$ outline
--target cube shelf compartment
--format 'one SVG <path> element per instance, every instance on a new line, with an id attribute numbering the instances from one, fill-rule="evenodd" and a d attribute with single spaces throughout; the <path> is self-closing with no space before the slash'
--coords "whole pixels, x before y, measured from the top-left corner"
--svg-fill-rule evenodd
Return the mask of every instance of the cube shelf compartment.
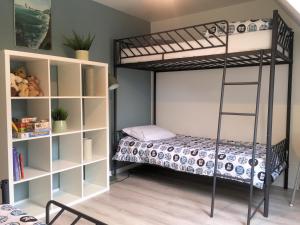
<path id="1" fill-rule="evenodd" d="M 107 175 L 108 171 L 107 165 L 108 161 L 106 160 L 104 161 L 98 162 L 84 166 L 84 174 L 83 191 L 83 195 L 86 196 L 92 196 L 101 192 L 105 191 L 108 184 L 109 183 Z"/>
<path id="2" fill-rule="evenodd" d="M 5 50 L 0 52 L 0 103 L 2 107 L 0 113 L 4 125 L 0 127 L 2 138 L 0 145 L 0 158 L 4 161 L 0 165 L 0 180 L 9 179 L 9 201 L 28 213 L 37 217 L 43 216 L 46 202 L 52 199 L 71 205 L 94 196 L 103 192 L 109 190 L 108 174 L 109 162 L 108 158 L 109 146 L 108 83 L 108 65 L 103 63 L 85 61 L 60 57 L 14 51 Z M 12 118 L 33 117 L 40 119 L 48 119 L 53 129 L 51 114 L 52 110 L 60 107 L 64 109 L 69 113 L 67 121 L 68 130 L 61 133 L 50 132 L 49 135 L 22 139 L 12 138 Z M 45 96 L 31 97 L 11 97 L 10 88 L 10 72 L 21 66 L 25 66 L 29 74 L 38 77 L 40 80 L 40 84 Z M 25 167 L 25 179 L 14 181 L 13 172 L 13 159 L 12 152 L 14 147 L 23 155 Z M 83 138 L 91 138 L 93 143 L 91 160 L 84 161 Z"/>
<path id="3" fill-rule="evenodd" d="M 14 197 L 14 201 L 13 201 L 15 206 L 27 212 L 33 213 L 34 216 L 40 217 L 42 216 L 45 210 L 46 203 L 51 199 L 51 181 L 50 176 L 46 176 L 46 177 L 39 178 L 37 179 L 14 185 L 14 191 L 13 193 Z"/>
<path id="4" fill-rule="evenodd" d="M 16 118 L 27 117 L 36 117 L 39 119 L 44 119 L 49 120 L 50 118 L 49 103 L 49 99 L 22 99 L 14 98 L 16 99 L 12 99 L 11 106 L 12 113 L 12 117 Z"/>
<path id="5" fill-rule="evenodd" d="M 106 151 L 107 141 L 107 133 L 106 129 L 102 129 L 104 130 L 98 130 L 86 132 L 83 133 L 84 138 L 87 138 L 92 140 L 92 158 L 90 159 L 85 159 L 85 148 L 83 148 L 83 160 L 84 164 L 87 164 L 107 159 Z"/>
<path id="6" fill-rule="evenodd" d="M 67 130 L 66 132 L 80 131 L 81 129 L 81 103 L 80 99 L 52 99 L 51 102 L 51 109 L 54 110 L 52 109 L 62 108 L 68 112 L 67 125 Z M 53 129 L 53 133 L 55 134 L 55 132 Z"/>
<path id="7" fill-rule="evenodd" d="M 106 127 L 107 113 L 107 99 L 100 99 L 95 98 L 91 99 L 83 99 L 82 106 L 83 104 L 83 124 L 84 130 L 95 129 L 104 128 Z"/>
<path id="8" fill-rule="evenodd" d="M 80 86 L 81 88 L 80 69 L 80 64 L 76 63 L 65 62 L 57 61 L 50 61 L 50 66 L 51 88 L 51 96 L 81 96 L 81 91 Z"/>
<path id="9" fill-rule="evenodd" d="M 81 167 L 61 172 L 62 173 L 53 174 L 52 178 L 53 180 L 53 190 L 52 188 L 53 195 L 53 199 L 64 204 L 68 204 L 73 202 L 81 198 L 82 196 L 82 169 Z"/>
<path id="10" fill-rule="evenodd" d="M 16 56 L 12 57 L 11 56 L 10 64 L 10 68 L 11 66 L 10 72 L 15 72 L 18 68 L 23 67 L 25 68 L 28 74 L 26 75 L 34 76 L 38 78 L 40 87 L 43 91 L 44 96 L 49 96 L 49 78 L 48 74 L 49 63 L 47 59 L 38 59 L 29 57 L 24 57 Z M 27 98 L 31 98 L 33 97 L 29 97 Z"/>
<path id="11" fill-rule="evenodd" d="M 24 162 L 24 175 L 25 175 L 24 179 L 18 180 L 19 181 L 14 181 L 14 183 L 19 183 L 37 178 L 49 174 L 50 170 L 50 138 L 48 137 L 44 138 L 32 140 L 16 142 L 13 143 L 13 147 L 16 148 L 17 152 L 22 153 Z"/>
<path id="12" fill-rule="evenodd" d="M 84 65 L 83 63 L 82 68 L 82 90 L 83 96 L 98 97 L 106 96 L 106 92 L 108 87 L 107 82 L 107 72 L 106 68 L 102 67 L 96 67 L 89 65 Z M 103 85 L 96 85 L 98 84 L 105 84 Z"/>
<path id="13" fill-rule="evenodd" d="M 72 134 L 52 137 L 52 171 L 55 172 L 64 171 L 64 170 L 76 167 L 80 165 L 82 160 L 81 159 L 82 134 L 80 133 L 74 133 L 76 134 Z"/>

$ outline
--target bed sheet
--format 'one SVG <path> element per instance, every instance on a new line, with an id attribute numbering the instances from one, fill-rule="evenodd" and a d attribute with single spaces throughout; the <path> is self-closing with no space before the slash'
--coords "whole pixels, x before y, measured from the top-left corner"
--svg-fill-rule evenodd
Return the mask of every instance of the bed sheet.
<path id="1" fill-rule="evenodd" d="M 145 142 L 140 141 L 130 136 L 125 137 L 120 140 L 116 154 L 113 158 L 114 160 L 157 165 L 179 171 L 206 176 L 213 176 L 214 172 L 215 160 L 216 140 L 208 138 L 196 137 L 181 135 L 177 135 L 176 137 L 169 139 Z M 264 185 L 265 175 L 266 151 L 266 146 L 262 144 L 257 144 L 255 160 L 252 163 L 252 149 L 248 148 L 231 146 L 227 144 L 242 144 L 249 146 L 251 143 L 222 140 L 226 144 L 219 146 L 218 162 L 217 169 L 218 174 L 224 175 L 228 179 L 234 180 L 246 183 L 250 183 L 251 166 L 254 162 L 254 187 L 262 189 Z M 277 178 L 285 168 L 285 162 L 276 162 L 276 169 L 272 173 L 273 181 Z"/>

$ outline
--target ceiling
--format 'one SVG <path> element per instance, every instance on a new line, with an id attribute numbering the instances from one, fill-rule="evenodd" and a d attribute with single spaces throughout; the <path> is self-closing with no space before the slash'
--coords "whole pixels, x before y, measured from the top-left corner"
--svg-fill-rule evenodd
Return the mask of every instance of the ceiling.
<path id="1" fill-rule="evenodd" d="M 113 8 L 126 13 L 148 21 L 150 22 L 155 21 L 191 14 L 207 10 L 224 7 L 232 5 L 252 1 L 254 0 L 93 0 L 95 1 Z"/>
<path id="2" fill-rule="evenodd" d="M 283 8 L 284 9 L 285 9 L 288 14 L 295 20 L 298 25 L 300 25 L 300 13 L 294 8 L 289 4 L 287 0 L 277 0 Z M 294 0 L 294 2 L 298 1 L 300 0 Z"/>

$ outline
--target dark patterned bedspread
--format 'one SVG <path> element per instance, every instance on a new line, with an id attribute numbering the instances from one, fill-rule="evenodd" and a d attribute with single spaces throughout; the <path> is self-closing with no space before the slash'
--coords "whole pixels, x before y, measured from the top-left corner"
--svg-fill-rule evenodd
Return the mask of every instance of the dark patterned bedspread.
<path id="1" fill-rule="evenodd" d="M 180 135 L 175 137 L 170 139 L 155 141 L 143 142 L 129 136 L 125 137 L 120 140 L 117 152 L 113 158 L 114 160 L 153 164 L 173 169 L 179 171 L 208 176 L 213 176 L 214 170 L 215 159 L 216 139 L 202 138 Z M 218 173 L 227 177 L 230 179 L 246 183 L 249 183 L 252 161 L 252 148 L 235 147 L 227 145 L 220 145 L 218 159 Z M 262 189 L 264 184 L 265 172 L 266 146 L 261 144 L 257 144 L 256 156 L 254 161 L 255 165 L 254 180 L 254 186 Z M 277 178 L 285 168 L 285 164 L 280 164 L 279 162 L 272 174 L 273 181 Z M 222 142 L 249 145 L 251 143 L 241 142 L 237 142 L 222 140 Z"/>
<path id="2" fill-rule="evenodd" d="M 10 205 L 0 205 L 0 225 L 42 225 L 46 225 L 46 224 L 39 221 L 35 218 L 31 216 L 26 215 L 24 212 Z"/>

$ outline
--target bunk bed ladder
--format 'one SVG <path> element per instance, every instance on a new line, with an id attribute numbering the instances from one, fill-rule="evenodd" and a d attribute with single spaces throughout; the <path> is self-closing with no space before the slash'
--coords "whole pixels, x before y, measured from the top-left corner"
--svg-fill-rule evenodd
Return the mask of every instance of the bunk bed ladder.
<path id="1" fill-rule="evenodd" d="M 219 145 L 229 145 L 226 143 L 222 142 L 221 138 L 222 116 L 239 116 L 254 117 L 253 136 L 253 140 L 252 145 L 248 146 L 241 145 L 237 144 L 230 144 L 230 146 L 241 147 L 251 147 L 252 149 L 251 177 L 248 182 L 250 183 L 250 192 L 249 197 L 248 208 L 247 225 L 249 225 L 251 219 L 255 214 L 262 203 L 261 202 L 252 213 L 253 193 L 254 187 L 253 183 L 254 177 L 255 156 L 256 152 L 257 134 L 258 119 L 260 102 L 261 79 L 262 75 L 263 59 L 263 55 L 264 53 L 262 49 L 259 54 L 259 65 L 258 80 L 253 82 L 226 82 L 226 73 L 223 73 L 222 82 L 220 103 L 219 114 L 218 126 L 217 135 L 216 146 L 214 170 L 213 185 L 212 197 L 211 208 L 211 217 L 213 217 L 214 211 L 216 189 L 217 177 L 224 177 L 221 175 L 219 175 L 217 169 L 218 161 Z M 257 86 L 256 93 L 256 98 L 255 113 L 251 113 L 227 112 L 223 111 L 224 97 L 225 87 L 234 85 L 242 86 L 246 85 L 247 86 L 252 85 Z"/>

